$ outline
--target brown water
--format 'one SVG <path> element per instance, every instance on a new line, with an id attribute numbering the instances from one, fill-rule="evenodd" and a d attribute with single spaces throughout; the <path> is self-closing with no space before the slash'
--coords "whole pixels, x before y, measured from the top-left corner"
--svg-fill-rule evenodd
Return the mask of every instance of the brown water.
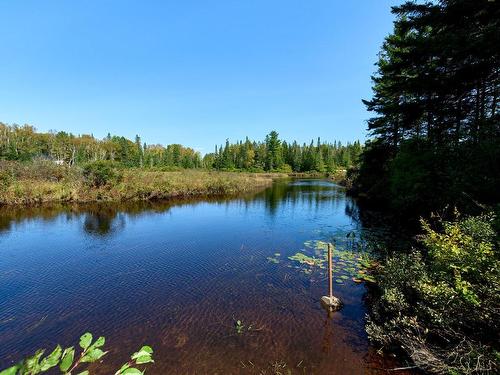
<path id="1" fill-rule="evenodd" d="M 366 237 L 374 233 L 358 224 L 356 203 L 345 196 L 343 189 L 329 182 L 317 180 L 279 181 L 264 192 L 236 199 L 205 200 L 193 202 L 166 202 L 0 209 L 0 370 L 41 347 L 49 349 L 59 343 L 67 346 L 77 344 L 78 337 L 86 331 L 105 336 L 109 353 L 95 374 L 112 374 L 142 344 L 152 345 L 156 362 L 146 370 L 150 374 L 356 374 L 382 374 L 386 368 L 395 366 L 394 362 L 380 357 L 369 345 L 364 329 L 366 285 L 355 283 L 349 279 L 334 285 L 335 294 L 343 300 L 345 307 L 330 320 L 318 301 L 327 292 L 324 272 L 320 270 L 307 274 L 287 257 L 299 251 L 308 252 L 305 242 L 311 240 L 336 241 L 337 247 L 364 251 Z M 243 333 L 237 333 L 235 320 L 240 320 L 245 327 Z M 356 240 L 346 239 L 346 233 L 356 233 Z"/>

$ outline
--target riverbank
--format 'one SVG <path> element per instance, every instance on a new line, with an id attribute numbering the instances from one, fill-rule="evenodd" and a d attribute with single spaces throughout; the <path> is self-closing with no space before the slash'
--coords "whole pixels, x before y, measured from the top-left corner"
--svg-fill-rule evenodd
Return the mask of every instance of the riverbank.
<path id="1" fill-rule="evenodd" d="M 295 178 L 313 178 L 320 179 L 325 178 L 342 185 L 345 181 L 346 175 L 346 169 L 339 169 L 333 173 L 327 172 L 319 172 L 315 171 L 305 172 L 294 172 L 288 173 L 288 177 Z"/>
<path id="2" fill-rule="evenodd" d="M 171 172 L 150 170 L 135 168 L 123 169 L 99 170 L 88 172 L 76 167 L 37 165 L 23 166 L 10 164 L 10 169 L 4 166 L 0 174 L 0 205 L 29 205 L 53 202 L 78 202 L 121 201 L 157 200 L 164 199 L 209 196 L 220 196 L 244 193 L 264 188 L 271 185 L 274 179 L 286 177 L 286 174 L 264 174 L 220 172 L 189 170 Z"/>

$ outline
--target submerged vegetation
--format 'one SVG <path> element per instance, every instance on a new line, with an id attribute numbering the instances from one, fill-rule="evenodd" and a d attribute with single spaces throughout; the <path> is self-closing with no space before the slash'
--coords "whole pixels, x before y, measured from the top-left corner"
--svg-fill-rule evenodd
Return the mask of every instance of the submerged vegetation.
<path id="1" fill-rule="evenodd" d="M 35 354 L 8 368 L 0 372 L 0 375 L 35 375 L 49 371 L 53 372 L 58 368 L 60 374 L 69 375 L 73 373 L 80 375 L 90 375 L 90 370 L 82 370 L 82 366 L 100 361 L 108 352 L 101 350 L 105 343 L 105 337 L 100 337 L 93 342 L 92 334 L 87 332 L 80 337 L 79 344 L 81 349 L 81 353 L 75 357 L 76 350 L 73 346 L 64 349 L 59 345 L 47 356 L 43 357 L 45 350 L 39 349 Z M 144 367 L 144 365 L 154 362 L 152 348 L 148 346 L 143 346 L 139 351 L 132 354 L 129 361 L 121 366 L 115 373 L 115 375 L 136 375 L 145 373 L 137 367 Z"/>
<path id="2" fill-rule="evenodd" d="M 263 327 L 256 327 L 252 324 L 246 324 L 241 320 L 232 319 L 234 320 L 234 329 L 237 335 L 242 335 L 246 333 L 251 333 L 258 332 L 263 330 Z"/>

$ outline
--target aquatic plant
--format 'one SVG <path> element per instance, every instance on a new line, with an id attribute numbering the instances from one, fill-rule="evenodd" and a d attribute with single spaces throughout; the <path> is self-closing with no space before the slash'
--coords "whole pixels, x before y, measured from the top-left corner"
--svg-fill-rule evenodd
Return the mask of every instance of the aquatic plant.
<path id="1" fill-rule="evenodd" d="M 235 323 L 235 329 L 238 335 L 243 333 L 245 329 L 245 325 L 243 324 L 241 320 L 237 320 Z"/>
<path id="2" fill-rule="evenodd" d="M 307 248 L 311 248 L 319 250 L 328 250 L 328 243 L 323 241 L 317 240 L 309 240 L 304 242 L 304 246 Z"/>
<path id="3" fill-rule="evenodd" d="M 322 259 L 308 256 L 302 253 L 298 252 L 294 255 L 289 257 L 290 260 L 299 262 L 301 264 L 305 264 L 311 266 L 316 266 L 320 268 L 322 268 L 324 263 L 326 262 L 325 259 Z"/>
<path id="4" fill-rule="evenodd" d="M 253 324 L 250 324 L 246 325 L 242 320 L 236 319 L 233 318 L 233 325 L 237 335 L 241 335 L 245 333 L 249 333 L 261 331 L 264 329 L 264 326 L 257 327 Z"/>
<path id="5" fill-rule="evenodd" d="M 101 336 L 92 343 L 93 338 L 91 333 L 87 332 L 80 337 L 79 345 L 82 350 L 75 360 L 75 350 L 74 346 L 63 349 L 59 344 L 48 356 L 42 358 L 45 352 L 44 348 L 37 350 L 35 354 L 8 368 L 0 372 L 0 375 L 34 375 L 45 372 L 58 367 L 61 374 L 70 375 L 79 367 L 83 364 L 97 362 L 109 352 L 101 350 L 105 343 L 105 338 Z M 143 374 L 144 372 L 135 367 L 154 362 L 152 348 L 148 346 L 143 346 L 139 351 L 132 354 L 129 361 L 121 366 L 121 368 L 115 372 L 115 375 L 126 375 Z M 89 370 L 79 371 L 76 375 L 90 375 Z"/>
<path id="6" fill-rule="evenodd" d="M 282 255 L 279 253 L 275 253 L 272 257 L 270 256 L 266 258 L 268 261 L 268 262 L 276 264 L 280 263 L 279 257 Z"/>
<path id="7" fill-rule="evenodd" d="M 366 252 L 360 252 L 348 250 L 340 248 L 335 248 L 333 260 L 333 273 L 337 275 L 336 282 L 342 284 L 350 278 L 356 283 L 367 282 L 375 283 L 375 278 L 367 272 L 376 266 L 376 263 L 371 255 Z M 304 247 L 303 252 L 298 252 L 292 256 L 288 257 L 288 259 L 301 265 L 296 267 L 304 274 L 311 275 L 316 268 L 323 273 L 326 267 L 328 252 L 328 243 L 320 240 L 309 240 L 304 242 Z M 349 232 L 347 238 L 355 238 L 354 232 Z M 314 255 L 307 255 L 306 252 L 314 252 Z"/>

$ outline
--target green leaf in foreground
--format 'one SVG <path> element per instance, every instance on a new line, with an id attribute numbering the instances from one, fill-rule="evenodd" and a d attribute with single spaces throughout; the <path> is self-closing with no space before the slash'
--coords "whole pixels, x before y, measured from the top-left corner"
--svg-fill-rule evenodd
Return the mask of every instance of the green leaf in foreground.
<path id="1" fill-rule="evenodd" d="M 105 338 L 101 336 L 90 346 L 90 349 L 97 348 L 98 348 L 102 347 L 105 343 Z"/>
<path id="2" fill-rule="evenodd" d="M 40 365 L 40 369 L 42 372 L 47 370 L 58 365 L 62 352 L 62 349 L 60 345 L 57 345 L 55 349 L 45 358 L 41 361 Z"/>
<path id="3" fill-rule="evenodd" d="M 147 356 L 142 356 L 137 358 L 136 360 L 136 364 L 145 364 L 154 362 L 154 360 L 149 355 Z"/>
<path id="4" fill-rule="evenodd" d="M 147 346 L 143 346 L 140 350 L 140 351 L 144 351 L 150 354 L 153 354 L 153 349 L 149 346 L 145 345 Z"/>
<path id="5" fill-rule="evenodd" d="M 62 355 L 62 357 L 61 362 L 59 367 L 62 372 L 67 372 L 71 366 L 73 362 L 75 352 L 74 347 L 70 347 L 70 348 L 65 349 Z"/>
<path id="6" fill-rule="evenodd" d="M 41 349 L 38 349 L 34 355 L 26 359 L 26 360 L 23 366 L 24 373 L 32 374 L 36 374 L 40 372 L 39 365 L 40 358 L 41 358 L 45 350 Z"/>
<path id="7" fill-rule="evenodd" d="M 0 372 L 0 375 L 15 375 L 20 367 L 22 366 L 18 364 L 17 365 L 10 367 Z"/>
<path id="8" fill-rule="evenodd" d="M 80 337 L 79 343 L 83 350 L 75 363 L 75 347 L 69 347 L 64 349 L 59 345 L 48 355 L 42 359 L 45 349 L 38 349 L 33 356 L 28 357 L 17 364 L 1 371 L 0 375 L 35 375 L 49 371 L 52 372 L 52 368 L 58 366 L 62 374 L 69 375 L 69 371 L 74 374 L 79 375 L 90 375 L 88 370 L 77 372 L 80 364 L 96 362 L 109 352 L 98 348 L 103 346 L 105 342 L 105 337 L 99 337 L 92 345 L 92 334 L 87 332 Z M 127 374 L 142 374 L 145 372 L 131 366 L 137 365 L 142 365 L 155 362 L 152 357 L 153 349 L 149 346 L 142 346 L 140 350 L 131 356 L 131 360 L 122 366 L 114 375 Z"/>
<path id="9" fill-rule="evenodd" d="M 90 350 L 87 354 L 82 357 L 81 362 L 86 363 L 84 362 L 89 362 L 91 363 L 96 361 L 103 357 L 107 352 L 105 352 L 98 348 L 97 348 Z"/>
<path id="10" fill-rule="evenodd" d="M 135 368 L 128 368 L 122 372 L 120 373 L 123 374 L 131 374 L 129 375 L 143 374 L 143 372 Z"/>
<path id="11" fill-rule="evenodd" d="M 87 350 L 90 345 L 92 341 L 92 334 L 88 332 L 87 332 L 81 336 L 79 344 L 82 349 Z"/>

